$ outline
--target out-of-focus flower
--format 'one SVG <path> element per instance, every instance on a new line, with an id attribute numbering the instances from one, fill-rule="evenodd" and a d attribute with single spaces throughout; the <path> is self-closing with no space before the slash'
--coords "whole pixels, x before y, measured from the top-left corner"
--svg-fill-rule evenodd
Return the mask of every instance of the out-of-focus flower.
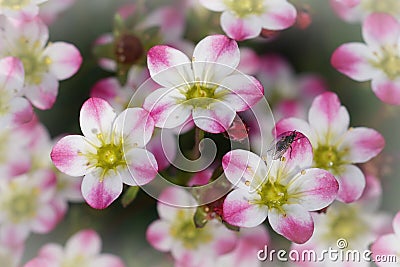
<path id="1" fill-rule="evenodd" d="M 348 253 L 352 250 L 362 252 L 367 250 L 372 241 L 378 236 L 388 232 L 390 227 L 390 217 L 388 213 L 378 211 L 378 205 L 370 204 L 381 198 L 381 189 L 379 180 L 375 177 L 366 174 L 367 180 L 367 185 L 359 201 L 349 204 L 344 204 L 336 201 L 323 212 L 313 214 L 313 218 L 315 223 L 315 231 L 311 239 L 303 244 L 292 244 L 291 249 L 298 251 L 300 255 L 304 250 L 314 251 L 318 257 L 326 250 L 330 248 L 343 251 L 343 253 Z M 342 259 L 344 261 L 336 261 L 326 256 L 323 262 L 324 266 L 344 266 L 342 267 L 370 266 L 370 262 L 365 260 L 362 254 L 359 261 L 356 256 Z M 300 266 L 317 267 L 321 265 L 322 261 L 317 261 L 297 258 L 294 265 Z"/>
<path id="2" fill-rule="evenodd" d="M 54 228 L 61 218 L 60 213 L 53 204 L 56 187 L 56 178 L 53 172 L 42 170 L 16 177 L 9 181 L 4 180 L 0 180 L 0 218 L 1 232 L 4 236 L 2 239 L 9 243 L 13 244 L 21 242 L 25 240 L 30 232 L 39 233 L 47 233 Z"/>
<path id="3" fill-rule="evenodd" d="M 313 158 L 312 148 L 308 138 L 296 131 L 296 136 L 291 146 L 280 159 L 268 161 L 269 169 L 263 159 L 251 152 L 243 150 L 234 150 L 228 153 L 223 157 L 222 164 L 226 176 L 230 182 L 238 187 L 228 194 L 223 205 L 223 219 L 229 223 L 241 227 L 254 227 L 262 223 L 267 217 L 272 228 L 278 233 L 290 240 L 297 243 L 303 243 L 310 239 L 314 229 L 314 224 L 310 212 L 322 209 L 330 204 L 336 197 L 338 190 L 338 183 L 332 174 L 325 170 L 311 167 Z"/>
<path id="4" fill-rule="evenodd" d="M 158 170 L 156 160 L 153 154 L 142 148 L 149 142 L 155 126 L 153 120 L 146 111 L 140 108 L 128 108 L 117 116 L 114 110 L 105 100 L 98 98 L 91 98 L 83 104 L 80 114 L 80 125 L 84 136 L 76 135 L 71 135 L 64 137 L 56 143 L 51 153 L 52 161 L 59 170 L 71 176 L 84 176 L 82 183 L 82 193 L 87 203 L 94 208 L 101 209 L 106 208 L 122 193 L 122 183 L 134 186 L 148 183 L 154 178 Z"/>
<path id="5" fill-rule="evenodd" d="M 29 20 L 33 18 L 38 15 L 39 11 L 39 5 L 49 0 L 26 0 L 20 1 L 22 0 L 15 1 L 9 0 L 5 0 L 0 3 L 0 14 L 4 15 L 10 18 L 18 20 Z"/>
<path id="6" fill-rule="evenodd" d="M 400 105 L 400 52 L 399 48 L 400 28 L 400 23 L 393 17 L 384 13 L 373 13 L 364 20 L 362 28 L 362 33 L 366 44 L 357 42 L 343 44 L 332 53 L 331 64 L 340 72 L 348 76 L 354 80 L 361 82 L 371 80 L 371 86 L 374 93 L 381 101 L 394 105 Z"/>
<path id="7" fill-rule="evenodd" d="M 49 0 L 40 6 L 39 17 L 48 25 L 52 24 L 58 17 L 61 13 L 70 7 L 74 4 L 76 0 Z"/>
<path id="8" fill-rule="evenodd" d="M 270 238 L 265 226 L 261 225 L 253 228 L 244 228 L 240 229 L 238 240 L 234 250 L 222 256 L 217 259 L 216 267 L 224 267 L 228 266 L 243 267 L 261 267 L 261 261 L 255 256 L 259 250 L 264 249 L 265 245 L 270 244 Z"/>
<path id="9" fill-rule="evenodd" d="M 0 154 L 3 156 L 0 156 L 0 172 L 2 180 L 8 180 L 12 178 L 25 173 L 29 171 L 31 167 L 31 159 L 29 153 L 27 153 L 27 149 L 29 149 L 30 136 L 27 136 L 25 131 L 21 129 L 22 125 L 17 127 L 7 128 L 3 125 L 0 125 Z"/>
<path id="10" fill-rule="evenodd" d="M 18 243 L 19 241 L 17 243 L 13 242 L 16 240 L 2 240 L 9 237 L 5 236 L 4 235 L 8 234 L 3 232 L 4 233 L 0 233 L 0 263 L 5 267 L 15 267 L 20 266 L 20 261 L 21 261 L 24 250 L 24 243 L 22 242 Z"/>
<path id="11" fill-rule="evenodd" d="M 378 266 L 393 266 L 393 267 L 397 266 L 400 258 L 400 213 L 399 211 L 395 217 L 394 217 L 392 225 L 393 227 L 393 233 L 380 236 L 377 240 L 375 240 L 371 247 L 371 250 L 373 254 L 373 258 Z M 382 256 L 386 256 L 386 259 L 389 259 L 388 256 L 394 256 L 395 261 L 391 261 L 387 260 L 388 261 L 384 262 Z"/>
<path id="12" fill-rule="evenodd" d="M 20 60 L 14 57 L 7 57 L 0 60 L 0 92 L 1 96 L 0 101 L 0 123 L 2 127 L 22 124 L 27 122 L 33 117 L 33 110 L 31 105 L 25 98 L 21 97 L 24 83 L 24 71 L 22 63 Z"/>
<path id="13" fill-rule="evenodd" d="M 152 223 L 148 228 L 146 234 L 147 239 L 154 248 L 163 252 L 170 252 L 175 260 L 175 266 L 188 267 L 214 266 L 217 258 L 233 250 L 237 240 L 235 232 L 229 230 L 218 221 L 216 220 L 209 221 L 203 228 L 196 228 L 193 218 L 196 208 L 182 208 L 169 206 L 164 202 L 169 203 L 173 200 L 183 204 L 191 206 L 195 204 L 195 200 L 190 194 L 183 190 L 171 187 L 166 189 L 160 196 L 157 208 L 160 219 Z"/>
<path id="14" fill-rule="evenodd" d="M 29 21 L 13 21 L 2 18 L 0 21 L 1 32 L 0 39 L 2 43 L 0 50 L 0 55 L 4 57 L 11 56 L 19 58 L 23 64 L 25 75 L 24 87 L 22 92 L 30 101 L 34 106 L 40 109 L 50 109 L 53 105 L 56 99 L 58 92 L 59 80 L 67 79 L 77 72 L 81 64 L 82 60 L 80 53 L 74 45 L 63 42 L 56 42 L 47 44 L 48 38 L 48 27 L 37 17 Z"/>
<path id="15" fill-rule="evenodd" d="M 51 243 L 44 245 L 40 250 L 37 257 L 25 264 L 24 267 L 62 267 L 66 266 L 83 267 L 124 267 L 125 265 L 119 257 L 111 254 L 100 254 L 101 250 L 101 240 L 98 234 L 93 230 L 88 229 L 86 230 L 82 230 L 70 237 L 65 246 L 65 248 L 57 244 Z"/>
<path id="16" fill-rule="evenodd" d="M 323 78 L 315 74 L 307 73 L 296 75 L 295 72 L 290 64 L 285 58 L 278 54 L 267 54 L 260 57 L 260 66 L 256 75 L 264 86 L 265 90 L 265 95 L 274 113 L 274 117 L 277 121 L 282 118 L 294 116 L 302 118 L 306 118 L 306 111 L 304 107 L 311 104 L 311 99 L 327 90 L 327 85 Z"/>
<path id="17" fill-rule="evenodd" d="M 350 250 L 355 250 L 361 252 L 367 250 L 369 246 L 375 239 L 379 235 L 386 231 L 389 220 L 389 216 L 381 212 L 372 211 L 365 209 L 357 203 L 345 204 L 338 202 L 334 202 L 328 209 L 326 214 L 313 214 L 313 218 L 316 226 L 315 231 L 311 239 L 304 244 L 293 244 L 291 249 L 298 251 L 300 255 L 302 250 L 310 250 L 315 251 L 316 255 L 322 255 L 322 251 L 331 248 L 341 250 L 345 253 Z M 370 262 L 363 259 L 362 254 L 360 260 L 350 258 L 341 262 L 334 261 L 327 256 L 324 260 L 324 266 L 341 266 L 345 267 L 358 266 L 370 266 Z M 300 266 L 305 266 L 314 267 L 320 266 L 321 262 L 311 260 L 306 262 L 304 259 L 299 258 L 296 264 Z"/>
<path id="18" fill-rule="evenodd" d="M 80 189 L 82 181 L 82 177 L 74 177 L 73 179 L 69 176 L 57 170 L 52 163 L 50 156 L 51 151 L 55 141 L 51 139 L 47 129 L 45 127 L 38 119 L 35 115 L 29 123 L 23 125 L 20 130 L 26 136 L 30 139 L 27 149 L 26 154 L 29 154 L 31 161 L 31 166 L 28 172 L 33 172 L 41 170 L 47 170 L 55 173 L 57 180 L 56 192 L 54 198 L 53 205 L 57 206 L 56 209 L 59 212 L 62 217 L 66 212 L 68 208 L 68 202 L 82 202 L 83 200 L 82 194 Z"/>
<path id="19" fill-rule="evenodd" d="M 239 62 L 239 50 L 236 42 L 222 35 L 213 35 L 205 38 L 198 43 L 191 59 L 180 51 L 168 46 L 161 45 L 153 47 L 148 54 L 148 65 L 152 79 L 164 87 L 155 91 L 147 97 L 143 106 L 153 117 L 158 128 L 173 128 L 181 125 L 192 116 L 195 125 L 206 132 L 219 133 L 226 131 L 234 120 L 237 112 L 247 110 L 261 99 L 263 95 L 263 87 L 254 77 L 234 72 Z"/>
<path id="20" fill-rule="evenodd" d="M 313 102 L 308 115 L 308 122 L 295 118 L 290 118 L 284 119 L 278 122 L 275 128 L 277 134 L 289 131 L 296 130 L 300 131 L 309 138 L 312 144 L 314 152 L 314 157 L 313 166 L 327 170 L 334 174 L 339 183 L 339 191 L 337 199 L 343 202 L 348 203 L 355 201 L 360 197 L 365 187 L 365 177 L 361 170 L 353 164 L 366 162 L 381 152 L 385 144 L 383 136 L 373 129 L 363 127 L 349 128 L 349 114 L 346 108 L 342 106 L 337 95 L 331 92 L 327 92 L 316 97 Z"/>
<path id="21" fill-rule="evenodd" d="M 328 87 L 324 79 L 317 74 L 309 73 L 296 74 L 293 68 L 285 58 L 278 54 L 273 53 L 260 56 L 255 55 L 254 50 L 244 52 L 244 60 L 247 64 L 243 65 L 239 65 L 239 70 L 243 71 L 242 69 L 252 65 L 255 66 L 255 72 L 250 73 L 258 78 L 264 87 L 264 94 L 273 115 L 273 117 L 268 114 L 269 110 L 266 106 L 265 102 L 261 101 L 249 110 L 241 114 L 243 119 L 249 128 L 249 134 L 252 151 L 258 154 L 262 154 L 263 152 L 272 141 L 265 133 L 270 133 L 274 127 L 275 121 L 288 117 L 296 117 L 304 119 L 308 116 L 306 108 L 311 104 L 313 98 L 321 93 L 326 92 Z"/>
<path id="22" fill-rule="evenodd" d="M 294 24 L 296 20 L 296 10 L 294 6 L 285 0 L 244 0 L 240 1 L 230 0 L 200 0 L 201 4 L 212 11 L 223 12 L 220 19 L 220 23 L 222 28 L 227 35 L 232 38 L 239 41 L 254 38 L 260 35 L 262 29 L 275 30 L 282 30 L 288 28 Z"/>
<path id="23" fill-rule="evenodd" d="M 347 22 L 354 23 L 361 22 L 364 18 L 373 13 L 380 12 L 389 14 L 397 18 L 400 18 L 400 2 L 396 0 L 381 0 L 377 1 L 373 0 L 330 0 L 330 3 L 333 9 L 340 18 Z"/>

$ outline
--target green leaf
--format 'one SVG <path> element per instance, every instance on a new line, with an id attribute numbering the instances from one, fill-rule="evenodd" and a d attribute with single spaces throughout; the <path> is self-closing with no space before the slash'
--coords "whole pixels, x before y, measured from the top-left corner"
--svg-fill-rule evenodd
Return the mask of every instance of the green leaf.
<path id="1" fill-rule="evenodd" d="M 137 186 L 132 186 L 128 188 L 124 193 L 121 200 L 122 205 L 124 208 L 126 207 L 136 198 L 137 194 L 138 193 L 140 188 Z"/>

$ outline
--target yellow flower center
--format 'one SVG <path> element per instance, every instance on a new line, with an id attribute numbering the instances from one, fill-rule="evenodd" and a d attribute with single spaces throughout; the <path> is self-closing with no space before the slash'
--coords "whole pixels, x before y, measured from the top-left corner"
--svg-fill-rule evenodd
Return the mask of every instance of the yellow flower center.
<path id="1" fill-rule="evenodd" d="M 1 6 L 15 10 L 17 10 L 17 11 L 21 9 L 30 3 L 30 0 L 0 0 L 0 4 Z"/>
<path id="2" fill-rule="evenodd" d="M 39 42 L 35 42 L 33 45 L 28 42 L 30 41 L 25 38 L 21 38 L 19 44 L 18 48 L 15 49 L 13 56 L 17 57 L 22 61 L 25 73 L 25 84 L 32 85 L 38 85 L 42 83 L 42 78 L 44 73 L 48 72 L 50 63 L 52 63 L 50 58 L 46 56 L 43 56 L 43 48 Z"/>
<path id="3" fill-rule="evenodd" d="M 86 258 L 82 255 L 78 255 L 73 258 L 69 259 L 62 260 L 61 267 L 84 267 L 88 266 L 88 262 Z"/>
<path id="4" fill-rule="evenodd" d="M 339 174 L 342 165 L 347 164 L 343 158 L 347 154 L 346 151 L 338 151 L 336 147 L 334 146 L 325 145 L 321 145 L 314 149 L 314 167 L 323 169 L 335 172 L 337 174 Z"/>
<path id="5" fill-rule="evenodd" d="M 273 179 L 268 179 L 268 181 L 262 185 L 260 189 L 259 188 L 258 193 L 260 196 L 260 200 L 251 202 L 254 204 L 264 205 L 268 207 L 270 209 L 276 209 L 282 213 L 286 213 L 283 210 L 282 206 L 286 204 L 287 204 L 289 196 L 288 195 L 287 190 L 287 186 L 285 186 L 277 182 L 272 182 L 271 180 Z"/>
<path id="6" fill-rule="evenodd" d="M 342 204 L 336 203 L 338 208 L 337 210 L 332 209 L 327 212 L 326 216 L 328 221 L 327 230 L 323 237 L 329 244 L 333 244 L 340 238 L 345 238 L 348 242 L 349 246 L 351 246 L 351 241 L 363 236 L 369 229 L 367 223 L 361 218 L 357 215 L 361 212 L 354 207 Z"/>
<path id="7" fill-rule="evenodd" d="M 250 15 L 260 15 L 264 13 L 265 11 L 264 1 L 262 0 L 239 0 L 241 1 L 235 0 L 224 0 L 224 3 L 230 11 L 231 10 L 237 17 L 242 18 L 244 18 Z"/>
<path id="8" fill-rule="evenodd" d="M 97 167 L 99 167 L 107 170 L 109 169 L 113 169 L 115 170 L 117 166 L 121 165 L 126 163 L 123 156 L 123 152 L 122 145 L 108 144 L 106 144 L 97 149 Z"/>
<path id="9" fill-rule="evenodd" d="M 1 204 L 1 209 L 6 211 L 8 217 L 12 222 L 17 224 L 22 221 L 28 220 L 32 218 L 36 215 L 38 208 L 36 199 L 41 191 L 37 188 L 23 187 L 15 182 L 11 182 L 9 189 L 9 193 L 5 196 L 3 201 Z"/>
<path id="10" fill-rule="evenodd" d="M 380 55 L 376 54 L 379 58 L 375 61 L 371 62 L 373 66 L 380 69 L 387 75 L 390 80 L 394 80 L 400 76 L 400 55 L 398 51 L 398 48 L 394 46 L 383 46 Z"/>
<path id="11" fill-rule="evenodd" d="M 363 0 L 362 2 L 361 0 L 361 5 L 362 9 L 372 12 L 380 12 L 387 13 L 391 15 L 396 16 L 400 13 L 400 1 L 396 0 Z"/>
<path id="12" fill-rule="evenodd" d="M 194 222 L 193 217 L 186 215 L 184 210 L 179 210 L 172 226 L 170 229 L 170 233 L 173 238 L 181 241 L 184 247 L 192 250 L 198 248 L 202 244 L 207 244 L 212 240 L 212 236 L 205 226 L 205 228 L 196 228 Z"/>
<path id="13" fill-rule="evenodd" d="M 199 82 L 197 82 L 190 86 L 189 88 L 184 94 L 186 98 L 186 102 L 185 103 L 193 106 L 194 107 L 206 108 L 212 103 L 219 97 L 215 93 L 217 86 L 211 86 L 205 85 Z"/>
<path id="14" fill-rule="evenodd" d="M 114 135 L 106 137 L 99 133 L 97 137 L 101 144 L 96 149 L 95 153 L 88 152 L 90 153 L 84 155 L 87 159 L 86 165 L 89 167 L 93 167 L 101 169 L 101 175 L 100 179 L 103 180 L 106 174 L 111 170 L 117 173 L 117 167 L 122 166 L 127 166 L 124 154 L 123 146 L 124 142 L 121 135 L 118 141 L 114 141 Z M 131 145 L 131 147 L 136 147 L 137 145 L 136 143 Z"/>

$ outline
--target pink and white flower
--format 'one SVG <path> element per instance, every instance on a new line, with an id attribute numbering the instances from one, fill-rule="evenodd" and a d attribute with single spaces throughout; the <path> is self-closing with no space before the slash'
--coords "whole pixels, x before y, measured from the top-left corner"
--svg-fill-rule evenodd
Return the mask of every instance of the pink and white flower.
<path id="1" fill-rule="evenodd" d="M 365 177 L 361 170 L 353 164 L 366 162 L 381 152 L 385 145 L 385 141 L 381 134 L 372 129 L 364 127 L 349 128 L 349 114 L 346 108 L 342 106 L 337 95 L 331 92 L 327 92 L 316 97 L 313 102 L 308 114 L 308 122 L 297 118 L 290 118 L 284 119 L 278 122 L 275 128 L 277 134 L 288 131 L 297 130 L 302 132 L 311 141 L 314 153 L 313 166 L 330 171 L 335 176 L 339 183 L 338 200 L 347 203 L 352 202 L 360 198 L 365 186 Z"/>
<path id="2" fill-rule="evenodd" d="M 216 267 L 224 267 L 228 266 L 243 267 L 262 267 L 262 262 L 256 257 L 258 251 L 264 249 L 265 246 L 270 244 L 270 238 L 267 230 L 264 225 L 260 225 L 253 228 L 244 228 L 240 229 L 238 240 L 236 244 L 235 249 L 229 253 L 223 255 L 218 258 L 216 263 Z"/>
<path id="3" fill-rule="evenodd" d="M 99 80 L 92 88 L 90 94 L 91 97 L 97 97 L 106 100 L 118 113 L 129 107 L 136 106 L 142 106 L 146 96 L 159 87 L 156 83 L 151 80 L 148 70 L 142 67 L 136 66 L 132 66 L 128 72 L 125 84 L 121 84 L 117 77 L 110 77 Z M 143 85 L 143 92 L 138 92 L 138 90 Z"/>
<path id="4" fill-rule="evenodd" d="M 228 0 L 200 0 L 201 4 L 212 11 L 223 12 L 220 19 L 220 23 L 222 28 L 227 35 L 232 38 L 239 41 L 254 38 L 260 35 L 262 29 L 275 30 L 273 31 L 282 30 L 288 28 L 295 23 L 297 14 L 295 7 L 290 3 L 285 0 L 246 0 L 242 1 Z"/>
<path id="5" fill-rule="evenodd" d="M 56 42 L 47 44 L 48 38 L 48 28 L 38 17 L 29 21 L 13 21 L 2 18 L 0 22 L 2 29 L 0 38 L 2 43 L 0 50 L 0 55 L 4 57 L 11 56 L 19 58 L 22 62 L 25 74 L 25 79 L 23 93 L 30 101 L 34 106 L 40 109 L 50 109 L 53 105 L 56 99 L 58 92 L 59 80 L 63 80 L 68 78 L 75 74 L 81 65 L 82 58 L 79 52 L 75 46 L 71 44 L 63 42 Z"/>
<path id="6" fill-rule="evenodd" d="M 30 133 L 26 133 L 26 131 L 22 127 L 26 124 L 22 124 L 22 125 L 14 127 L 6 127 L 6 125 L 0 125 L 0 138 L 1 142 L 0 149 L 0 154 L 2 155 L 0 158 L 0 169 L 1 179 L 7 180 L 25 173 L 29 171 L 31 167 L 32 163 L 31 157 L 27 151 L 29 148 L 30 137 Z"/>
<path id="7" fill-rule="evenodd" d="M 213 35 L 205 38 L 196 45 L 193 55 L 190 59 L 180 51 L 168 46 L 160 45 L 153 47 L 148 54 L 148 66 L 152 79 L 163 87 L 150 94 L 146 99 L 143 106 L 153 116 L 156 126 L 162 128 L 173 128 L 179 126 L 192 117 L 196 126 L 205 131 L 212 133 L 220 133 L 226 131 L 234 120 L 237 112 L 247 110 L 258 102 L 263 96 L 263 86 L 253 77 L 235 72 L 235 68 L 238 66 L 240 57 L 237 43 L 223 35 Z"/>
<path id="8" fill-rule="evenodd" d="M 71 179 L 71 177 L 57 170 L 53 164 L 50 157 L 50 153 L 55 142 L 54 140 L 51 140 L 49 132 L 44 125 L 40 122 L 35 115 L 29 123 L 23 125 L 21 130 L 30 140 L 28 147 L 29 152 L 25 151 L 25 153 L 30 155 L 31 161 L 31 167 L 28 172 L 32 172 L 42 170 L 47 170 L 53 172 L 56 176 L 57 180 L 56 191 L 53 203 L 57 208 L 61 217 L 65 214 L 68 208 L 68 202 L 82 202 L 83 200 L 81 189 L 82 177 Z"/>
<path id="9" fill-rule="evenodd" d="M 370 204 L 381 197 L 380 184 L 378 179 L 372 176 L 368 176 L 367 185 L 359 201 L 349 204 L 335 202 L 327 208 L 325 212 L 312 214 L 315 224 L 315 231 L 311 239 L 303 244 L 292 244 L 291 249 L 298 251 L 300 255 L 305 250 L 312 250 L 318 255 L 322 255 L 323 251 L 330 247 L 334 249 L 339 249 L 346 253 L 356 250 L 361 252 L 368 250 L 370 244 L 379 236 L 390 231 L 390 216 L 385 212 L 378 211 L 378 205 Z M 361 256 L 359 261 L 355 258 L 344 258 L 343 261 L 336 261 L 332 258 L 326 257 L 324 260 L 324 266 L 341 266 L 345 267 L 370 266 L 370 262 L 363 259 Z M 319 267 L 321 262 L 311 260 L 307 261 L 300 258 L 294 261 L 296 266 Z"/>
<path id="10" fill-rule="evenodd" d="M 80 231 L 69 238 L 64 248 L 58 244 L 50 243 L 43 246 L 40 250 L 37 257 L 33 259 L 24 265 L 26 267 L 60 267 L 64 266 L 85 267 L 124 267 L 125 265 L 121 259 L 114 255 L 106 253 L 101 255 L 101 237 L 93 230 L 87 229 Z"/>
<path id="11" fill-rule="evenodd" d="M 130 106 L 142 106 L 146 96 L 158 88 L 158 85 L 151 79 L 147 69 L 133 66 L 128 73 L 126 85 L 122 86 L 116 77 L 111 77 L 100 80 L 94 85 L 91 91 L 91 97 L 98 97 L 107 101 L 117 112 L 121 112 Z M 177 145 L 175 133 L 172 130 L 166 129 L 162 132 L 156 128 L 151 139 L 147 145 L 147 150 L 151 152 L 155 156 L 160 171 L 166 168 L 170 165 L 170 161 L 175 159 L 177 152 Z M 164 136 L 164 142 L 162 142 L 161 135 L 162 133 Z"/>
<path id="12" fill-rule="evenodd" d="M 148 242 L 156 249 L 163 252 L 171 252 L 172 256 L 175 260 L 175 266 L 188 267 L 214 266 L 215 261 L 218 257 L 227 253 L 234 249 L 236 242 L 236 233 L 229 230 L 218 221 L 216 220 L 209 221 L 203 228 L 196 228 L 193 218 L 196 210 L 195 208 L 183 208 L 170 206 L 164 203 L 178 202 L 187 205 L 193 206 L 196 202 L 194 198 L 184 190 L 173 187 L 166 189 L 160 196 L 157 208 L 160 219 L 154 222 L 148 227 L 146 235 Z"/>
<path id="13" fill-rule="evenodd" d="M 257 76 L 265 88 L 265 94 L 272 108 L 276 120 L 286 117 L 296 116 L 297 117 L 306 118 L 306 111 L 304 107 L 309 105 L 314 97 L 322 93 L 327 91 L 328 87 L 324 79 L 317 74 L 309 73 L 301 73 L 297 74 L 287 59 L 278 54 L 265 54 L 260 57 L 260 62 L 261 62 Z"/>
<path id="14" fill-rule="evenodd" d="M 58 17 L 60 14 L 69 8 L 74 4 L 76 0 L 49 0 L 40 6 L 39 17 L 48 25 L 52 24 Z"/>
<path id="15" fill-rule="evenodd" d="M 375 263 L 379 266 L 393 266 L 393 267 L 397 266 L 400 259 L 400 212 L 398 212 L 394 218 L 392 224 L 394 232 L 389 234 L 383 235 L 378 238 L 374 242 L 370 248 L 373 254 L 373 258 L 375 259 Z M 392 262 L 388 261 L 386 262 L 382 260 L 382 256 L 394 256 L 397 262 Z M 381 260 L 377 260 L 380 258 Z"/>
<path id="16" fill-rule="evenodd" d="M 329 205 L 336 197 L 338 189 L 338 184 L 334 176 L 325 170 L 317 168 L 311 168 L 313 157 L 312 147 L 309 141 L 303 134 L 296 132 L 296 137 L 291 146 L 279 160 L 268 160 L 269 169 L 262 158 L 251 152 L 239 149 L 229 152 L 223 157 L 222 164 L 227 179 L 238 188 L 227 195 L 223 205 L 223 217 L 228 223 L 241 227 L 254 227 L 261 224 L 267 217 L 272 228 L 277 232 L 293 242 L 300 243 L 306 242 L 313 235 L 314 225 L 310 211 L 319 210 Z"/>
<path id="17" fill-rule="evenodd" d="M 249 134 L 252 151 L 261 155 L 272 141 L 273 136 L 267 136 L 273 129 L 275 122 L 283 118 L 290 117 L 307 118 L 307 112 L 306 107 L 310 105 L 314 97 L 322 93 L 327 91 L 327 85 L 324 79 L 317 74 L 309 73 L 303 73 L 297 74 L 287 59 L 280 55 L 275 53 L 270 53 L 259 56 L 257 61 L 255 56 L 247 56 L 248 66 L 252 61 L 258 70 L 255 75 L 264 86 L 264 95 L 273 114 L 267 114 L 268 109 L 265 102 L 261 101 L 254 106 L 251 110 L 244 112 L 243 117 L 249 128 Z M 247 55 L 251 53 L 246 52 Z"/>
<path id="18" fill-rule="evenodd" d="M 331 64 L 340 72 L 354 80 L 362 82 L 371 80 L 371 87 L 376 96 L 383 102 L 394 105 L 400 105 L 400 52 L 399 48 L 400 28 L 400 22 L 390 15 L 383 13 L 373 13 L 366 18 L 363 23 L 362 30 L 363 37 L 366 43 L 353 42 L 344 44 L 335 50 L 331 59 Z"/>
<path id="19" fill-rule="evenodd" d="M 8 17 L 13 19 L 22 20 L 29 20 L 33 18 L 38 15 L 39 11 L 39 5 L 49 0 L 19 0 L 15 1 L 9 0 L 5 0 L 0 3 L 0 14 Z"/>
<path id="20" fill-rule="evenodd" d="M 83 104 L 80 114 L 80 125 L 84 136 L 76 135 L 71 135 L 64 137 L 56 143 L 51 153 L 52 161 L 59 170 L 71 176 L 84 176 L 81 187 L 83 196 L 89 205 L 97 209 L 103 209 L 110 205 L 121 193 L 123 183 L 133 186 L 148 184 L 155 177 L 158 168 L 157 163 L 152 153 L 143 148 L 150 141 L 154 128 L 153 120 L 146 111 L 140 108 L 128 108 L 117 116 L 114 110 L 105 100 L 98 98 L 91 98 Z"/>
<path id="21" fill-rule="evenodd" d="M 400 19 L 400 5 L 399 1 L 395 0 L 382 0 L 378 1 L 372 0 L 330 0 L 331 5 L 336 14 L 346 22 L 355 23 L 360 22 L 365 19 L 369 15 L 378 12 L 386 13 Z"/>
<path id="22" fill-rule="evenodd" d="M 16 177 L 9 181 L 3 180 L 0 181 L 0 226 L 2 238 L 8 244 L 18 244 L 26 239 L 30 232 L 39 233 L 48 233 L 54 228 L 61 218 L 60 214 L 53 202 L 56 188 L 56 178 L 53 172 L 49 171 L 37 171 Z"/>
<path id="23" fill-rule="evenodd" d="M 21 97 L 24 83 L 24 71 L 22 63 L 20 60 L 14 57 L 7 57 L 0 60 L 0 92 L 1 96 L 0 101 L 0 124 L 9 126 L 16 125 L 28 122 L 33 117 L 33 109 L 29 102 L 25 98 Z"/>

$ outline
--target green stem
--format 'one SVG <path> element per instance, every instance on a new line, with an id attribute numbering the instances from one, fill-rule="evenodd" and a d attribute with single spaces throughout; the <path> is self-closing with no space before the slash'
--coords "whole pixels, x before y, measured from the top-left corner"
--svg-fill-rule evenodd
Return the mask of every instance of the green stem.
<path id="1" fill-rule="evenodd" d="M 194 159 L 198 159 L 200 156 L 200 150 L 199 145 L 201 141 L 204 137 L 204 131 L 197 127 L 195 129 L 195 143 L 193 149 L 193 157 Z"/>

